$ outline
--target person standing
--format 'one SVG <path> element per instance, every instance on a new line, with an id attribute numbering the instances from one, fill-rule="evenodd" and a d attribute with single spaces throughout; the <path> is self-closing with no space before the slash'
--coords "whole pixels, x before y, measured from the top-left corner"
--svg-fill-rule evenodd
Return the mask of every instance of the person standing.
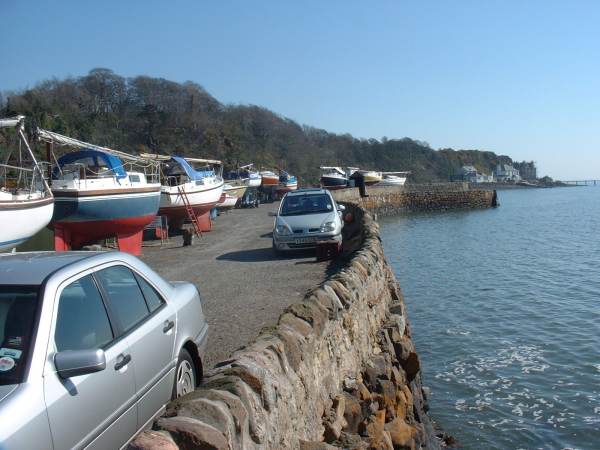
<path id="1" fill-rule="evenodd" d="M 360 171 L 356 170 L 355 172 L 350 175 L 349 179 L 350 179 L 354 180 L 356 188 L 357 186 L 359 190 L 359 192 L 361 197 L 368 197 L 368 194 L 366 192 L 366 188 L 364 178 L 364 176 Z"/>

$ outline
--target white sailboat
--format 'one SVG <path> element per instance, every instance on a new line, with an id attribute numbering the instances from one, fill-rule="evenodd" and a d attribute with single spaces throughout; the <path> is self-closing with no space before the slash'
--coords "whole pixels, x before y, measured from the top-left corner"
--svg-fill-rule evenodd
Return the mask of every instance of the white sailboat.
<path id="1" fill-rule="evenodd" d="M 224 184 L 220 171 L 222 165 L 221 161 L 215 160 L 149 154 L 145 153 L 139 156 L 147 159 L 160 161 L 162 168 L 162 182 L 159 215 L 166 215 L 169 219 L 169 224 L 175 228 L 179 228 L 188 217 L 186 202 L 188 202 L 197 218 L 207 216 L 212 208 L 216 207 L 222 195 Z"/>
<path id="2" fill-rule="evenodd" d="M 262 177 L 259 172 L 253 168 L 253 163 L 247 165 L 239 167 L 242 183 L 250 187 L 259 187 L 262 182 Z"/>
<path id="3" fill-rule="evenodd" d="M 239 196 L 236 194 L 239 188 L 225 183 L 223 194 L 220 199 L 218 205 L 217 203 L 217 208 L 223 210 L 231 209 L 235 207 L 237 203 Z M 246 188 L 244 185 L 244 191 Z"/>
<path id="4" fill-rule="evenodd" d="M 45 227 L 51 220 L 54 208 L 54 201 L 52 193 L 44 177 L 43 172 L 34 155 L 24 134 L 24 116 L 19 116 L 14 118 L 0 119 L 0 128 L 15 128 L 19 143 L 18 147 L 3 157 L 0 163 L 0 224 L 0 250 L 11 249 L 24 242 Z"/>
<path id="5" fill-rule="evenodd" d="M 56 251 L 76 250 L 88 243 L 109 238 L 116 238 L 119 249 L 136 255 L 141 255 L 143 228 L 153 220 L 157 213 L 160 196 L 160 184 L 156 165 L 124 152 L 99 146 L 46 130 L 37 128 L 37 140 L 47 143 L 49 152 L 53 157 L 55 162 L 52 173 L 51 187 L 55 200 L 55 207 L 51 225 L 54 231 L 54 242 Z M 57 158 L 53 150 L 58 147 L 64 147 L 69 150 Z M 126 170 L 126 165 L 133 167 L 137 166 L 136 170 Z M 146 175 L 149 168 L 152 173 Z"/>

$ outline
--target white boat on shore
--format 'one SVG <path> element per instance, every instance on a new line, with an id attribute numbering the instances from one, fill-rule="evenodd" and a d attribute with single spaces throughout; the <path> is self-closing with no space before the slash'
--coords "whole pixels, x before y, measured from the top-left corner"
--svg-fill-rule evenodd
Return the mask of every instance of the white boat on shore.
<path id="1" fill-rule="evenodd" d="M 404 186 L 408 175 L 411 173 L 406 171 L 404 172 L 382 172 L 383 178 L 380 182 L 377 183 L 377 186 Z"/>
<path id="2" fill-rule="evenodd" d="M 246 182 L 247 182 L 248 187 L 259 187 L 262 183 L 262 177 L 259 172 L 255 172 L 251 171 L 252 172 L 248 172 L 248 177 Z"/>
<path id="3" fill-rule="evenodd" d="M 168 217 L 169 225 L 178 229 L 188 217 L 186 205 L 187 200 L 197 217 L 205 216 L 218 204 L 223 192 L 224 183 L 222 177 L 215 170 L 215 166 L 221 167 L 221 161 L 214 160 L 161 155 L 141 154 L 141 157 L 161 161 L 162 181 L 160 205 L 158 215 L 164 215 Z"/>
<path id="4" fill-rule="evenodd" d="M 51 187 L 55 200 L 55 206 L 51 224 L 54 231 L 54 245 L 56 251 L 78 250 L 87 244 L 106 239 L 115 238 L 120 251 L 141 255 L 143 228 L 154 220 L 158 209 L 160 194 L 157 166 L 148 174 L 149 163 L 127 153 L 85 142 L 50 131 L 37 128 L 36 134 L 39 141 L 47 144 L 55 162 L 52 172 Z M 59 148 L 69 149 L 59 157 L 54 153 Z"/>
<path id="5" fill-rule="evenodd" d="M 238 201 L 238 197 L 235 193 L 236 188 L 230 185 L 226 184 L 224 186 L 224 191 L 216 207 L 221 210 L 233 209 L 236 205 Z"/>
<path id="6" fill-rule="evenodd" d="M 348 187 L 348 176 L 345 171 L 340 168 L 342 167 L 323 166 L 319 168 L 321 169 L 320 183 L 323 188 L 331 190 L 343 189 Z"/>
<path id="7" fill-rule="evenodd" d="M 54 210 L 54 198 L 46 181 L 43 172 L 34 155 L 24 134 L 24 116 L 19 116 L 14 118 L 0 119 L 0 128 L 15 128 L 18 139 L 22 145 L 18 151 L 12 151 L 6 156 L 2 156 L 3 163 L 0 163 L 0 225 L 0 250 L 11 249 L 24 242 L 49 224 Z M 20 151 L 25 147 L 25 152 Z"/>
<path id="8" fill-rule="evenodd" d="M 236 170 L 230 171 L 226 173 L 223 177 L 226 183 L 235 186 L 245 186 L 248 188 L 255 188 L 260 186 L 262 182 L 262 177 L 260 173 L 253 168 L 254 164 L 252 163 L 240 167 Z"/>
<path id="9" fill-rule="evenodd" d="M 240 198 L 243 197 L 246 192 L 248 188 L 248 186 L 244 185 L 238 185 L 231 183 L 227 182 L 224 186 L 224 187 L 223 191 L 228 195 L 236 198 Z"/>

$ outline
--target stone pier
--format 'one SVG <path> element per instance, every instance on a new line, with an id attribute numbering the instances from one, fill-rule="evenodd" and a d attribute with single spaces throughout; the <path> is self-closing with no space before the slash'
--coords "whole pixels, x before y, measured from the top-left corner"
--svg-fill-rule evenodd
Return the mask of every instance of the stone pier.
<path id="1" fill-rule="evenodd" d="M 457 209 L 484 208 L 497 206 L 497 195 L 495 190 L 476 189 L 470 188 L 468 183 L 446 183 L 415 185 L 409 185 L 402 187 L 383 187 L 373 186 L 367 188 L 368 197 L 361 198 L 356 188 L 334 191 L 334 196 L 337 202 L 351 202 L 360 206 L 373 214 L 380 216 L 392 215 L 406 211 L 419 211 Z"/>
<path id="2" fill-rule="evenodd" d="M 201 386 L 194 392 L 169 404 L 164 415 L 156 419 L 150 431 L 143 432 L 129 446 L 135 449 L 328 449 L 337 448 L 360 449 L 439 448 L 440 444 L 427 413 L 427 399 L 421 383 L 420 360 L 412 341 L 402 293 L 383 252 L 378 225 L 371 215 L 359 206 L 347 202 L 347 211 L 353 219 L 345 228 L 343 256 L 331 266 L 326 280 L 307 293 L 302 301 L 291 305 L 279 318 L 277 325 L 263 330 L 255 340 L 209 370 Z"/>

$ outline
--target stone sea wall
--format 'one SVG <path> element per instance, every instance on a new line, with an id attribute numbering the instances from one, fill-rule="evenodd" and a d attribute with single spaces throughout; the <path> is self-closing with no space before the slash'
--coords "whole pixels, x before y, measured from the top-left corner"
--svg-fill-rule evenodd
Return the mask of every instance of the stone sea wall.
<path id="1" fill-rule="evenodd" d="M 361 198 L 357 188 L 334 191 L 334 196 L 337 202 L 351 202 L 360 206 L 373 214 L 380 216 L 393 215 L 399 212 L 456 209 L 481 208 L 497 206 L 497 196 L 495 190 L 470 189 L 468 183 L 443 183 L 441 184 L 411 185 L 404 187 L 367 187 L 368 197 Z"/>
<path id="2" fill-rule="evenodd" d="M 154 421 L 152 430 L 140 434 L 129 446 L 136 449 L 325 449 L 338 448 L 361 449 L 399 449 L 438 448 L 440 444 L 427 413 L 426 395 L 421 383 L 420 362 L 412 341 L 401 290 L 384 256 L 377 223 L 360 207 L 347 204 L 354 221 L 345 227 L 344 253 L 322 285 L 307 293 L 303 301 L 288 307 L 276 326 L 262 331 L 256 340 L 207 373 L 203 383 L 196 391 L 171 403 L 163 416 Z"/>

